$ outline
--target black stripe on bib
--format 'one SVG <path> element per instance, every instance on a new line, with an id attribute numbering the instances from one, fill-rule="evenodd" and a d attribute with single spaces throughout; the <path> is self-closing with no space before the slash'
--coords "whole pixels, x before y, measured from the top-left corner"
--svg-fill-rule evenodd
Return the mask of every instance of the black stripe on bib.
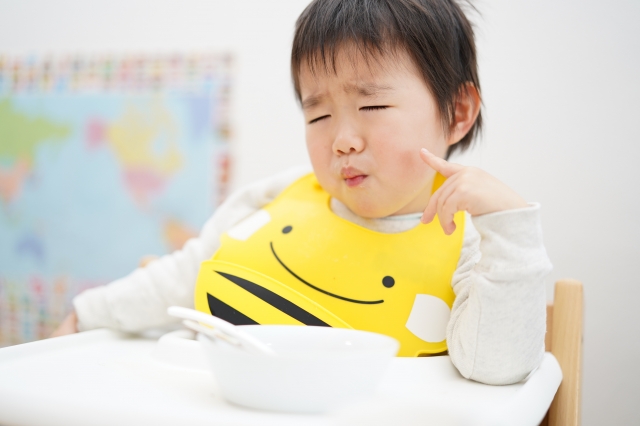
<path id="1" fill-rule="evenodd" d="M 215 297 L 208 293 L 207 294 L 208 303 L 211 314 L 228 322 L 235 325 L 254 325 L 258 324 L 257 322 Z"/>
<path id="2" fill-rule="evenodd" d="M 223 272 L 215 271 L 217 273 L 270 305 L 302 323 L 306 325 L 317 326 L 323 326 L 330 327 L 330 325 L 315 316 L 297 305 L 277 294 L 265 288 L 245 279 L 229 274 Z"/>

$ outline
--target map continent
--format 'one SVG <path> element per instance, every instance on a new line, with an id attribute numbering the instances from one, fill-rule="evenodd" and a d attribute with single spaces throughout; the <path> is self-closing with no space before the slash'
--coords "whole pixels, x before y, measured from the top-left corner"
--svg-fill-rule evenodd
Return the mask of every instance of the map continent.
<path id="1" fill-rule="evenodd" d="M 53 122 L 43 117 L 32 118 L 16 110 L 9 99 L 0 99 L 0 199 L 7 204 L 17 197 L 32 169 L 36 151 L 42 143 L 61 144 L 69 135 L 71 130 L 69 126 Z"/>

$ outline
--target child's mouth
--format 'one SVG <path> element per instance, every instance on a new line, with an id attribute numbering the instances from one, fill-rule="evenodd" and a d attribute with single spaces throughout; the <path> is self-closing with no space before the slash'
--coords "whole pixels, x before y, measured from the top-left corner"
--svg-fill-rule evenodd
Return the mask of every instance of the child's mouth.
<path id="1" fill-rule="evenodd" d="M 342 168 L 341 172 L 341 176 L 348 187 L 355 187 L 361 184 L 368 176 L 367 174 L 355 167 L 351 166 L 347 166 Z"/>
<path id="2" fill-rule="evenodd" d="M 360 185 L 364 180 L 367 176 L 368 175 L 358 175 L 353 177 L 345 178 L 344 180 L 349 187 L 354 187 Z"/>

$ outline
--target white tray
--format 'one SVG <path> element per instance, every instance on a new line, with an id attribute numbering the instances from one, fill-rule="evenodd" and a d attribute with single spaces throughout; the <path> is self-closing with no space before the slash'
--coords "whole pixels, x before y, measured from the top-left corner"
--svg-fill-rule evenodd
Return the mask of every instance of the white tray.
<path id="1" fill-rule="evenodd" d="M 540 367 L 525 381 L 509 386 L 489 386 L 463 379 L 446 356 L 427 358 L 395 358 L 374 397 L 335 413 L 323 415 L 296 415 L 249 410 L 227 403 L 221 396 L 210 373 L 204 367 L 197 342 L 176 339 L 177 332 L 158 341 L 105 330 L 97 330 L 0 349 L 0 425 L 72 426 L 77 425 L 150 425 L 157 426 L 183 424 L 191 426 L 206 425 L 351 425 L 356 424 L 379 425 L 393 424 L 476 425 L 537 425 L 542 419 L 561 381 L 561 370 L 553 355 L 547 353 Z"/>

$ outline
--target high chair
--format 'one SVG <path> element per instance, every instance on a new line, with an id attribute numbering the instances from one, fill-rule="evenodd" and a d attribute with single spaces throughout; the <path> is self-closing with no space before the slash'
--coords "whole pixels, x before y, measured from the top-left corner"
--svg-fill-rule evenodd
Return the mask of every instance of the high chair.
<path id="1" fill-rule="evenodd" d="M 547 415 L 540 426 L 580 426 L 581 403 L 582 361 L 583 329 L 583 287 L 581 282 L 570 279 L 556 281 L 554 292 L 554 302 L 547 305 L 547 331 L 545 339 L 545 348 L 555 356 L 561 368 L 563 375 L 562 382 L 553 400 Z"/>
<path id="2" fill-rule="evenodd" d="M 545 338 L 545 349 L 553 354 L 560 365 L 563 375 L 562 382 L 553 400 L 548 412 L 540 426 L 580 426 L 582 368 L 583 320 L 583 286 L 581 282 L 571 279 L 564 279 L 556 282 L 554 290 L 554 302 L 547 305 L 547 330 Z M 145 256 L 139 263 L 142 268 L 157 257 L 155 256 Z"/>

